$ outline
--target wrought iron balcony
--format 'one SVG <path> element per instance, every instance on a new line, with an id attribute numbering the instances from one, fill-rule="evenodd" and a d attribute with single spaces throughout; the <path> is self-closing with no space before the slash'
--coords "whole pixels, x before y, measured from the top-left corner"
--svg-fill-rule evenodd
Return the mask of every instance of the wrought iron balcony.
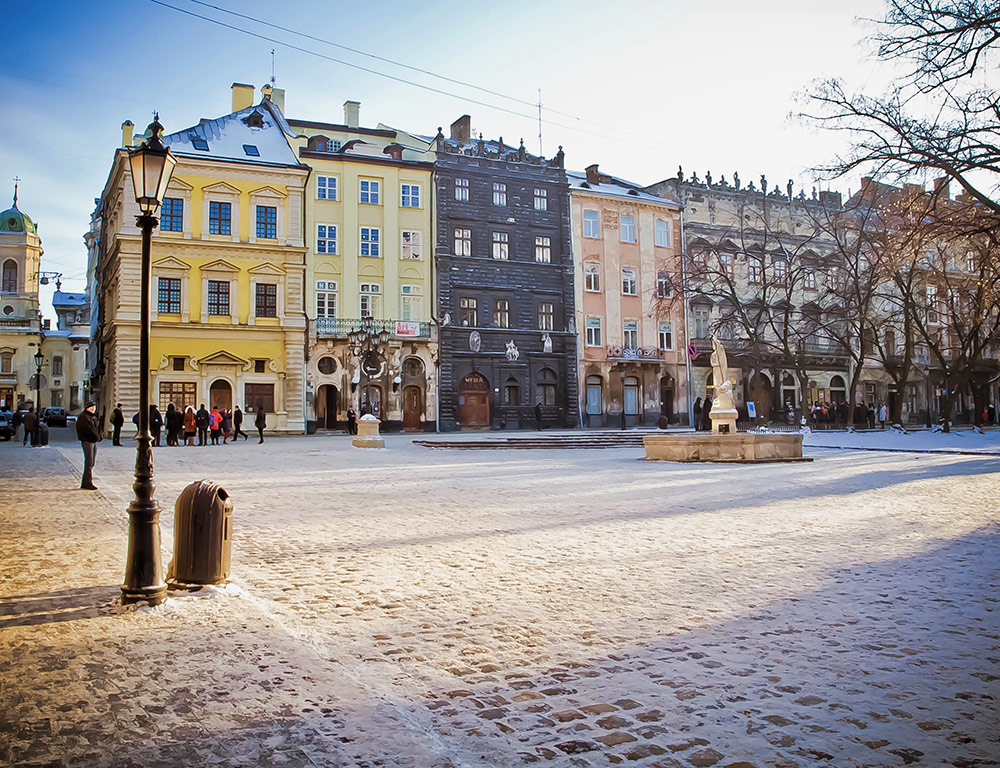
<path id="1" fill-rule="evenodd" d="M 314 325 L 317 337 L 328 338 L 346 338 L 350 332 L 363 329 L 364 320 L 359 318 L 336 318 L 320 317 L 315 320 Z M 392 320 L 376 320 L 371 323 L 374 331 L 386 331 L 396 338 L 430 338 L 430 323 Z"/>

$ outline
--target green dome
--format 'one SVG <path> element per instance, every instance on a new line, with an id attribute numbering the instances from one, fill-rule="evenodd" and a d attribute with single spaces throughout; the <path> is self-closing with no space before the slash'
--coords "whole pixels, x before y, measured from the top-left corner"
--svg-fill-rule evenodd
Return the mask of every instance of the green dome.
<path id="1" fill-rule="evenodd" d="M 15 198 L 14 206 L 9 209 L 0 213 L 0 232 L 17 233 L 25 233 L 36 234 L 36 228 L 31 218 L 18 209 Z"/>

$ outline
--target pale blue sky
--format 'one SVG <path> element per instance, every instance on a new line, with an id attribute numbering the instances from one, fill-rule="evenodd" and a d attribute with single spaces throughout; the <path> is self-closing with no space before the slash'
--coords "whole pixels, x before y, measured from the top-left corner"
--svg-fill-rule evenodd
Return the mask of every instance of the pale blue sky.
<path id="1" fill-rule="evenodd" d="M 211 0 L 212 4 L 533 102 L 540 87 L 544 104 L 574 117 L 542 112 L 545 118 L 566 127 L 543 125 L 544 153 L 550 156 L 561 143 L 573 170 L 598 162 L 602 170 L 648 184 L 684 170 L 756 181 L 761 173 L 783 186 L 789 177 L 808 192 L 814 181 L 806 169 L 830 159 L 840 138 L 811 130 L 789 119 L 795 93 L 817 77 L 841 74 L 857 85 L 876 85 L 886 77 L 859 43 L 867 29 L 855 19 L 880 15 L 884 6 L 876 0 L 837 4 L 810 0 L 762 2 L 659 0 L 470 3 L 441 0 L 419 4 L 388 0 L 343 4 L 310 0 Z M 340 121 L 345 99 L 360 100 L 362 125 L 386 124 L 428 134 L 468 112 L 476 129 L 515 145 L 522 136 L 529 150 L 538 151 L 537 122 L 468 102 L 474 98 L 533 116 L 534 109 L 247 22 L 186 0 L 162 1 L 331 56 L 459 94 L 460 98 L 431 93 L 216 26 L 146 0 L 96 0 L 87 3 L 56 1 L 23 13 L 22 23 L 6 29 L 0 52 L 0 206 L 7 207 L 14 175 L 21 176 L 20 207 L 39 222 L 45 251 L 44 268 L 65 272 L 64 290 L 83 290 L 86 263 L 82 238 L 120 138 L 120 123 L 130 118 L 141 132 L 157 108 L 168 132 L 229 112 L 232 81 L 263 85 L 271 74 L 270 48 L 275 47 L 277 86 L 286 89 L 286 114 L 295 118 Z"/>

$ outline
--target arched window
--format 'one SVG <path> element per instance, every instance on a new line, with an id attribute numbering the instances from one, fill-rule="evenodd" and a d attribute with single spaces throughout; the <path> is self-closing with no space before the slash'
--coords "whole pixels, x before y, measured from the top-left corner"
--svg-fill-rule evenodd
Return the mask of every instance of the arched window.
<path id="1" fill-rule="evenodd" d="M 2 286 L 0 290 L 7 293 L 14 293 L 18 292 L 17 286 L 18 282 L 17 271 L 18 271 L 17 264 L 13 259 L 9 259 L 4 262 L 2 270 Z"/>
<path id="2" fill-rule="evenodd" d="M 507 405 L 517 406 L 521 405 L 521 399 L 520 386 L 518 380 L 514 377 L 510 377 L 505 381 L 504 394 L 504 404 Z"/>
<path id="3" fill-rule="evenodd" d="M 404 375 L 411 377 L 416 377 L 421 375 L 425 369 L 423 363 L 418 357 L 408 357 L 403 363 L 402 367 Z"/>
<path id="4" fill-rule="evenodd" d="M 554 371 L 549 368 L 543 368 L 539 373 L 538 382 L 536 385 L 536 399 L 543 405 L 556 405 L 556 383 L 557 377 Z"/>

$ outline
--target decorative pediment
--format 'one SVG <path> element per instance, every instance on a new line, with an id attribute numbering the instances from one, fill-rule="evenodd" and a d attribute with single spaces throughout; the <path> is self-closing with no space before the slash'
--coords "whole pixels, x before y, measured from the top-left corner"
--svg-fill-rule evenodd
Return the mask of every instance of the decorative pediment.
<path id="1" fill-rule="evenodd" d="M 219 259 L 212 262 L 205 264 L 200 267 L 200 271 L 203 273 L 208 272 L 216 272 L 237 273 L 240 271 L 238 267 L 222 259 Z"/>
<path id="2" fill-rule="evenodd" d="M 271 198 L 277 200 L 282 200 L 286 198 L 286 194 L 268 185 L 259 188 L 252 191 L 250 194 L 255 197 Z"/>
<path id="3" fill-rule="evenodd" d="M 268 262 L 263 264 L 252 267 L 248 270 L 251 275 L 256 276 L 275 276 L 280 277 L 285 275 L 285 270 L 279 266 Z"/>
<path id="4" fill-rule="evenodd" d="M 191 265 L 172 256 L 169 256 L 151 263 L 154 271 L 180 271 L 187 272 L 191 269 Z"/>
<path id="5" fill-rule="evenodd" d="M 403 270 L 400 275 L 401 278 L 415 279 L 419 280 L 423 278 L 423 276 L 420 271 L 412 267 L 410 267 Z"/>
<path id="6" fill-rule="evenodd" d="M 240 190 L 233 186 L 224 182 L 219 182 L 202 188 L 203 193 L 208 193 L 231 196 L 240 196 Z"/>
<path id="7" fill-rule="evenodd" d="M 315 270 L 317 277 L 321 277 L 324 274 L 334 274 L 338 275 L 342 272 L 334 262 L 324 261 L 316 265 Z"/>
<path id="8" fill-rule="evenodd" d="M 380 272 L 377 266 L 371 263 L 362 265 L 359 270 L 359 274 L 367 277 L 369 276 L 376 277 L 380 277 Z"/>
<path id="9" fill-rule="evenodd" d="M 177 177 L 171 177 L 171 178 L 168 184 L 167 193 L 178 191 L 188 192 L 188 193 L 192 191 L 194 187 L 181 179 Z"/>
<path id="10" fill-rule="evenodd" d="M 203 357 L 198 360 L 199 365 L 247 366 L 249 360 L 236 356 L 224 350 L 219 351 Z"/>

